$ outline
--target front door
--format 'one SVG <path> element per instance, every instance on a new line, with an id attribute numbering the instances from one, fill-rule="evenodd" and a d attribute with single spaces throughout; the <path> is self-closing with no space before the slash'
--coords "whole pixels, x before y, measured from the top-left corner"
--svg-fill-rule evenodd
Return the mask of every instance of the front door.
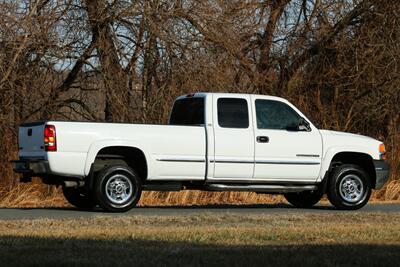
<path id="1" fill-rule="evenodd" d="M 310 129 L 297 129 L 299 120 L 304 116 L 290 104 L 279 99 L 275 99 L 258 97 L 252 97 L 255 130 L 255 161 L 254 180 L 260 179 L 271 181 L 280 181 L 295 180 L 301 182 L 315 181 L 319 175 L 322 153 L 322 141 L 321 136 L 317 128 L 310 124 Z"/>

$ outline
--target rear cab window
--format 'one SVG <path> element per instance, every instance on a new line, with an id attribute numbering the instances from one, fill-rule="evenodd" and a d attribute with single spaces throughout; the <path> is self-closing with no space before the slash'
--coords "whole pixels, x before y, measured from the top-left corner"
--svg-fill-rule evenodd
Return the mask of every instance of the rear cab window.
<path id="1" fill-rule="evenodd" d="M 170 117 L 169 124 L 172 125 L 196 126 L 204 126 L 205 122 L 205 98 L 201 97 L 192 97 L 188 98 L 184 98 L 176 100 L 173 107 Z"/>

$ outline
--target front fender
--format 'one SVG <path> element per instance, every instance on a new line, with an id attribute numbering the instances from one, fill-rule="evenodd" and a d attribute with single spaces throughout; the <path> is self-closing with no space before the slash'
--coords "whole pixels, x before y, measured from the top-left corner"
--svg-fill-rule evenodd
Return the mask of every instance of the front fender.
<path id="1" fill-rule="evenodd" d="M 318 182 L 322 181 L 324 178 L 327 171 L 329 171 L 329 170 L 333 157 L 339 153 L 346 152 L 360 153 L 365 154 L 372 157 L 373 158 L 370 153 L 370 149 L 368 148 L 361 147 L 343 146 L 339 146 L 337 147 L 332 147 L 327 150 L 324 155 L 322 162 L 320 173 L 318 180 Z"/>

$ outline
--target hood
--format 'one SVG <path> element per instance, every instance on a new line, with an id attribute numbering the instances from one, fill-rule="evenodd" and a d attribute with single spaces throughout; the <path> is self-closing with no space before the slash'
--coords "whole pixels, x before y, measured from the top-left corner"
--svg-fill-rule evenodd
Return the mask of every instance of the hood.
<path id="1" fill-rule="evenodd" d="M 344 132 L 335 131 L 327 130 L 320 130 L 321 136 L 323 140 L 324 147 L 324 151 L 327 151 L 331 149 L 341 151 L 347 151 L 364 153 L 368 154 L 375 159 L 379 159 L 379 146 L 382 142 L 373 138 L 366 136 Z"/>
<path id="2" fill-rule="evenodd" d="M 359 138 L 372 141 L 379 141 L 371 137 L 362 135 L 345 132 L 329 130 L 320 130 L 321 134 L 324 136 L 333 136 L 342 137 L 355 138 Z"/>

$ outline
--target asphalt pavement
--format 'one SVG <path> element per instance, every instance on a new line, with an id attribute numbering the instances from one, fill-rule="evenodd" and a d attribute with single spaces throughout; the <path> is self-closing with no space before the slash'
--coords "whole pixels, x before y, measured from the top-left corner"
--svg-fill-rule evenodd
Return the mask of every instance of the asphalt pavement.
<path id="1" fill-rule="evenodd" d="M 254 205 L 216 205 L 194 206 L 176 206 L 144 207 L 137 207 L 125 213 L 110 213 L 104 212 L 100 209 L 96 209 L 92 211 L 84 211 L 73 208 L 0 208 L 0 220 L 21 219 L 36 219 L 45 218 L 54 219 L 87 218 L 101 216 L 181 216 L 207 214 L 230 214 L 247 215 L 280 214 L 333 214 L 354 212 L 371 213 L 400 213 L 400 202 L 393 204 L 369 204 L 361 209 L 356 211 L 347 211 L 337 210 L 329 205 L 318 205 L 309 209 L 302 209 L 294 208 L 290 205 L 280 204 Z"/>

